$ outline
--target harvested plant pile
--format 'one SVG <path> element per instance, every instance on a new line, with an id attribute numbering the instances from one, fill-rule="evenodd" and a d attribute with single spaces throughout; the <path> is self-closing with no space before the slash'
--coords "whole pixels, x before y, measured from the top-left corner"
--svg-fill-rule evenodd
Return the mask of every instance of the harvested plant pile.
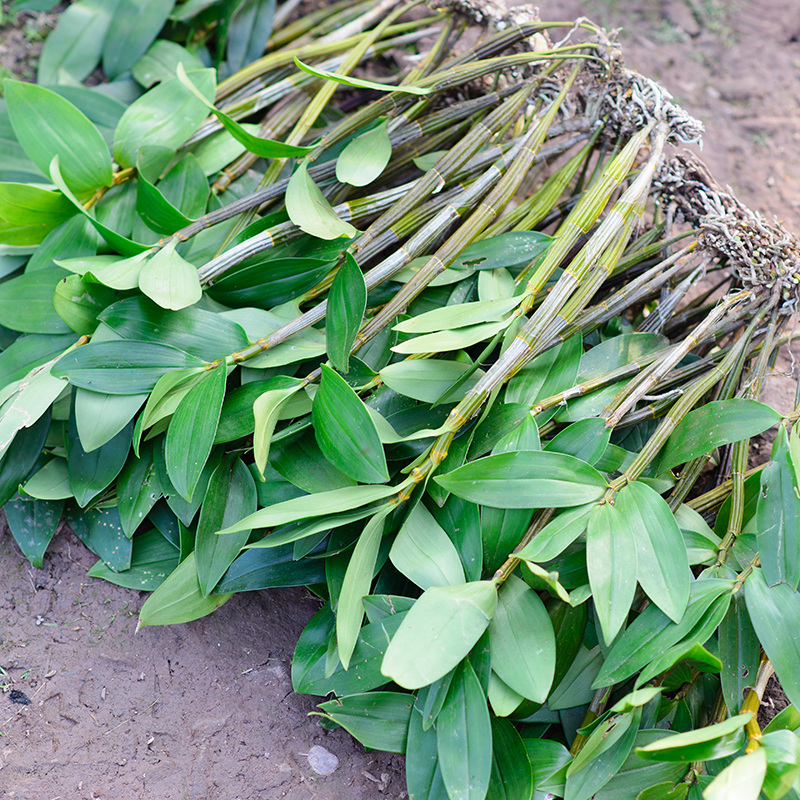
<path id="1" fill-rule="evenodd" d="M 408 792 L 414 800 L 694 798 L 798 798 L 800 716 L 792 705 L 761 731 L 754 715 L 773 669 L 790 699 L 800 703 L 800 445 L 795 412 L 785 417 L 757 401 L 779 347 L 790 339 L 800 279 L 797 238 L 746 208 L 673 145 L 698 140 L 703 130 L 657 84 L 628 70 L 614 41 L 588 21 L 542 24 L 531 9 L 504 10 L 489 2 L 342 2 L 293 16 L 294 0 L 163 3 L 163 19 L 139 12 L 146 2 L 123 0 L 116 11 L 74 2 L 44 48 L 38 86 L 6 80 L 0 168 L 0 501 L 22 552 L 38 566 L 62 516 L 100 559 L 88 574 L 152 594 L 141 609 L 140 626 L 185 622 L 210 613 L 237 592 L 303 584 L 325 601 L 297 645 L 292 671 L 295 691 L 323 696 L 321 725 L 342 726 L 368 747 L 406 753 Z M 749 440 L 776 425 L 772 461 L 748 469 Z M 110 82 L 90 89 L 80 84 L 101 60 Z"/>

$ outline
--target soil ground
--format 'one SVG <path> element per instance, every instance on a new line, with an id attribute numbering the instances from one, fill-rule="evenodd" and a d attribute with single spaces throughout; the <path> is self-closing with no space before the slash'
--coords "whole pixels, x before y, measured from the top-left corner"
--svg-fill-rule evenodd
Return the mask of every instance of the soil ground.
<path id="1" fill-rule="evenodd" d="M 300 632 L 318 604 L 303 590 L 276 590 L 237 596 L 210 617 L 184 625 L 133 631 L 145 595 L 85 577 L 94 558 L 66 527 L 56 536 L 41 571 L 31 567 L 19 551 L 0 516 L 0 730 L 0 797 L 12 800 L 164 799 L 227 800 L 310 800 L 404 798 L 402 757 L 366 752 L 343 731 L 324 731 L 311 716 L 315 699 L 292 694 L 289 676 L 291 654 Z M 584 14 L 609 27 L 624 27 L 621 37 L 630 66 L 660 81 L 688 111 L 706 123 L 704 159 L 721 185 L 729 184 L 744 202 L 800 232 L 800 9 L 796 0 L 541 0 L 543 19 L 569 19 Z M 16 23 L 0 27 L 0 76 L 31 77 L 40 35 L 44 35 L 52 19 L 33 15 L 12 20 L 4 4 L 4 21 Z M 793 405 L 794 382 L 779 376 L 793 364 L 788 355 L 780 360 L 765 399 L 785 411 Z M 779 709 L 786 704 L 779 687 L 772 687 L 765 703 Z M 318 773 L 327 758 L 326 752 L 338 758 L 337 768 L 327 776 Z"/>

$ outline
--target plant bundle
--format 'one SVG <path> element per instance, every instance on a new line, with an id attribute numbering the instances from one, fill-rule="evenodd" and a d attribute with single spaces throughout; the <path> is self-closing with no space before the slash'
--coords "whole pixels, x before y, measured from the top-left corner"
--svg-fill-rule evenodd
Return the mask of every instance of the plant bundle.
<path id="1" fill-rule="evenodd" d="M 140 611 L 140 626 L 187 622 L 212 612 L 238 591 L 305 585 L 324 603 L 300 637 L 291 671 L 295 691 L 322 696 L 320 724 L 343 727 L 368 747 L 406 754 L 408 793 L 413 799 L 797 798 L 800 778 L 800 529 L 798 412 L 783 416 L 758 400 L 797 303 L 798 241 L 718 187 L 699 162 L 667 151 L 703 133 L 659 85 L 627 69 L 617 44 L 589 21 L 545 23 L 527 8 L 510 13 L 489 2 L 341 2 L 292 17 L 295 2 L 166 3 L 162 20 L 140 13 L 147 2 L 122 0 L 95 13 L 91 2 L 72 3 L 44 48 L 39 86 L 6 81 L 0 192 L 0 503 L 22 552 L 38 567 L 62 517 L 99 559 L 88 574 L 151 594 Z M 793 704 L 761 731 L 755 713 L 773 670 Z M 770 463 L 749 465 L 750 439 L 778 426 Z M 79 84 L 101 60 L 110 82 L 91 89 Z M 79 34 L 94 45 L 81 53 L 67 44 Z M 465 36 L 475 23 L 489 23 L 477 40 Z"/>

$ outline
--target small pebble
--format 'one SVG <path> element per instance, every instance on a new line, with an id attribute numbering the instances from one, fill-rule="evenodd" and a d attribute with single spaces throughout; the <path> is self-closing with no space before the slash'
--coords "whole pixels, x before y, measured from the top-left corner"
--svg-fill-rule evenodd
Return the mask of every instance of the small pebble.
<path id="1" fill-rule="evenodd" d="M 310 766 L 317 774 L 324 775 L 332 774 L 338 768 L 339 760 L 335 755 L 322 746 L 314 745 L 310 749 L 307 755 L 307 760 Z"/>

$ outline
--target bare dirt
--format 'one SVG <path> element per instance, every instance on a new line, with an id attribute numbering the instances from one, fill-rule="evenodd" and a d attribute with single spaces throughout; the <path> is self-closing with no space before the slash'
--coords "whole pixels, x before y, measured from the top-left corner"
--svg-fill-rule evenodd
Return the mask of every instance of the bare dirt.
<path id="1" fill-rule="evenodd" d="M 342 730 L 327 732 L 310 716 L 315 699 L 292 694 L 289 676 L 291 653 L 302 628 L 318 606 L 303 590 L 277 590 L 238 595 L 207 619 L 167 628 L 147 628 L 134 635 L 137 614 L 146 596 L 85 576 L 94 559 L 67 528 L 58 533 L 39 571 L 29 565 L 0 520 L 0 727 L 0 797 L 16 800 L 160 799 L 367 800 L 405 797 L 402 758 L 367 752 Z M 630 66 L 660 81 L 690 113 L 707 123 L 703 156 L 721 185 L 729 184 L 743 201 L 800 233 L 800 4 L 792 0 L 561 0 L 541 2 L 543 19 L 570 19 L 585 13 L 610 28 L 619 27 Z M 37 37 L 24 34 L 27 18 L 46 32 L 47 21 L 33 15 L 0 28 L 0 73 L 30 78 Z M 794 382 L 779 376 L 793 364 L 788 355 L 780 359 L 765 399 L 785 412 L 793 405 Z M 328 776 L 317 774 L 308 759 L 321 754 L 320 746 L 338 758 L 338 767 Z M 779 710 L 785 702 L 779 687 L 768 692 L 767 704 Z"/>

